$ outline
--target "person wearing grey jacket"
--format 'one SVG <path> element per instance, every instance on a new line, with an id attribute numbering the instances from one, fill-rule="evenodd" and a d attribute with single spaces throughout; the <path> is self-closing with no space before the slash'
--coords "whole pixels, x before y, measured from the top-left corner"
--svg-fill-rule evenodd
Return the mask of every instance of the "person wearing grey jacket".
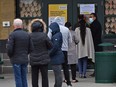
<path id="1" fill-rule="evenodd" d="M 48 63 L 50 62 L 50 58 L 49 55 L 48 50 L 52 48 L 52 43 L 45 32 L 44 34 L 45 30 L 46 32 L 45 28 L 45 24 L 42 20 L 38 19 L 35 19 L 31 21 L 30 26 L 30 32 L 31 30 L 30 36 L 32 40 L 34 47 L 33 51 L 30 53 L 30 61 L 32 76 L 32 87 L 39 87 L 38 84 L 38 80 L 39 70 L 40 70 L 42 77 L 42 87 L 49 87 L 48 78 Z"/>
<path id="2" fill-rule="evenodd" d="M 15 79 L 16 87 L 28 87 L 27 82 L 27 71 L 28 59 L 28 55 L 33 49 L 33 45 L 29 35 L 27 32 L 23 31 L 22 26 L 23 28 L 23 24 L 21 19 L 14 19 L 14 20 L 13 24 L 14 30 L 9 36 L 7 44 L 7 53 L 13 66 L 14 73 Z"/>
<path id="3" fill-rule="evenodd" d="M 76 79 L 76 70 L 77 66 L 76 68 L 78 60 L 76 50 L 77 47 L 76 46 L 79 42 L 79 40 L 77 36 L 75 31 L 72 30 L 72 26 L 70 22 L 66 22 L 65 25 L 68 29 L 69 27 L 69 29 L 71 33 L 72 38 L 72 42 L 69 43 L 68 56 L 68 64 L 70 65 L 72 77 L 72 82 L 75 83 L 79 81 Z"/>

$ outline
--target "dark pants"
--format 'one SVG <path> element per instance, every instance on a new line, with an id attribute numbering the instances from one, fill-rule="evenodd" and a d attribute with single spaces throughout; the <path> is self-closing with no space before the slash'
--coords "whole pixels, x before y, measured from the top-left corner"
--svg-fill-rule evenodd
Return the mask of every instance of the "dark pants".
<path id="1" fill-rule="evenodd" d="M 55 82 L 54 87 L 62 87 L 62 78 L 61 65 L 60 64 L 58 65 L 52 65 L 52 68 L 54 72 L 55 78 Z"/>
<path id="2" fill-rule="evenodd" d="M 70 85 L 71 84 L 70 80 L 69 67 L 67 57 L 67 51 L 63 51 L 65 61 L 62 65 L 63 70 L 64 74 L 65 80 L 67 80 L 67 85 Z"/>
<path id="3" fill-rule="evenodd" d="M 42 87 L 49 87 L 48 80 L 48 65 L 33 65 L 35 66 L 31 66 L 32 76 L 32 87 L 40 87 L 38 85 L 39 71 L 40 70 L 41 71 L 42 79 Z"/>
<path id="4" fill-rule="evenodd" d="M 70 64 L 72 76 L 72 80 L 76 80 L 76 64 Z"/>

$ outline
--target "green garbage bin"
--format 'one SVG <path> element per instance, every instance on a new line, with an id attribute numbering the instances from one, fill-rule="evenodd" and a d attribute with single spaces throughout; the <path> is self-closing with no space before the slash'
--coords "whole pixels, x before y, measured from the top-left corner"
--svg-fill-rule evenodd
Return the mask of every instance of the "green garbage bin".
<path id="1" fill-rule="evenodd" d="M 95 55 L 95 82 L 98 83 L 111 83 L 116 82 L 116 52 L 114 51 L 115 47 L 114 49 L 114 44 L 110 43 L 105 43 L 107 42 L 99 44 L 99 46 L 101 46 L 105 48 L 106 49 L 102 52 L 96 52 Z"/>
<path id="2" fill-rule="evenodd" d="M 96 52 L 95 55 L 95 82 L 98 83 L 111 83 L 116 82 L 116 52 Z"/>

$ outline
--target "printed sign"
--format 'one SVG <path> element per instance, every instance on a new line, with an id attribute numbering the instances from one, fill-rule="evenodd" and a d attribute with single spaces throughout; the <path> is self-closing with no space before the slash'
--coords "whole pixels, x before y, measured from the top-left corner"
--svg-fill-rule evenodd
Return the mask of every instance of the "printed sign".
<path id="1" fill-rule="evenodd" d="M 49 4 L 49 8 L 48 9 L 49 13 L 48 18 L 49 16 L 49 25 L 53 22 L 54 18 L 58 16 L 61 17 L 62 22 L 64 25 L 67 20 L 67 4 Z"/>
<path id="2" fill-rule="evenodd" d="M 95 4 L 80 4 L 80 14 L 88 14 L 95 13 Z"/>

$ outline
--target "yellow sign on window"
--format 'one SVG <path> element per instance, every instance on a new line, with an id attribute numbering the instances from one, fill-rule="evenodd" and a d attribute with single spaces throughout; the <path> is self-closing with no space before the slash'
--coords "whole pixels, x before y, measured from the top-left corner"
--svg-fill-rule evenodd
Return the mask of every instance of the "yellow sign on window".
<path id="1" fill-rule="evenodd" d="M 50 15 L 48 15 L 49 19 L 49 24 L 53 22 L 54 18 L 58 16 L 61 17 L 62 21 L 62 22 L 64 25 L 67 20 L 67 4 L 49 4 L 48 12 L 49 10 L 48 14 Z"/>

